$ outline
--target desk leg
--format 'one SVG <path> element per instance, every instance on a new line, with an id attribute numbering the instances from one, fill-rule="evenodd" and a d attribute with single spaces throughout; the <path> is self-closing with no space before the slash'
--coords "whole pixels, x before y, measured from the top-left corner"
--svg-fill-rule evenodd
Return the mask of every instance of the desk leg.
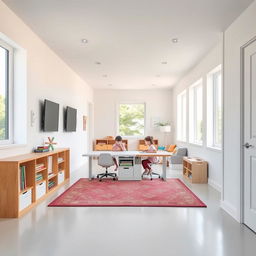
<path id="1" fill-rule="evenodd" d="M 89 165 L 88 163 L 89 171 L 89 180 L 93 179 L 92 178 L 92 156 L 89 156 Z"/>
<path id="2" fill-rule="evenodd" d="M 162 178 L 165 182 L 166 180 L 166 172 L 167 162 L 167 158 L 165 157 L 163 157 L 163 161 L 162 166 L 163 170 L 162 168 Z"/>

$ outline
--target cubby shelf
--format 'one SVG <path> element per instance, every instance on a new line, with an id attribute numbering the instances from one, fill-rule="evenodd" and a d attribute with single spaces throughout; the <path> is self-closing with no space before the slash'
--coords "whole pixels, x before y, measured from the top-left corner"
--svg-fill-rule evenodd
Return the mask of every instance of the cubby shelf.
<path id="1" fill-rule="evenodd" d="M 190 181 L 192 183 L 207 183 L 208 181 L 208 163 L 202 159 L 189 157 L 184 157 L 183 160 L 183 177 Z"/>
<path id="2" fill-rule="evenodd" d="M 47 197 L 47 196 L 69 180 L 70 174 L 69 160 L 70 156 L 69 149 L 57 149 L 53 151 L 42 153 L 33 153 L 11 157 L 0 160 L 0 218 L 18 218 L 30 210 L 34 206 Z M 49 189 L 48 187 L 50 180 L 54 180 L 55 185 Z M 42 179 L 37 181 L 35 176 L 40 172 L 42 175 Z M 21 179 L 26 185 L 25 189 L 21 190 Z M 58 164 L 58 158 L 63 158 L 62 165 Z M 36 165 L 43 165 L 42 169 L 36 170 Z M 25 175 L 21 175 L 21 167 L 25 171 Z M 49 173 L 54 174 L 49 178 Z M 59 166 L 61 166 L 61 174 L 59 170 Z"/>

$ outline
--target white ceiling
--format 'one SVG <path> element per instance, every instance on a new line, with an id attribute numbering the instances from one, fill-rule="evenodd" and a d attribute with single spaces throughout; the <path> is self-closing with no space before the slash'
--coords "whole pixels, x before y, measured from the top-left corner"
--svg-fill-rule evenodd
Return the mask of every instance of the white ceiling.
<path id="1" fill-rule="evenodd" d="M 203 57 L 218 41 L 220 34 L 253 0 L 3 0 L 7 5 L 19 16 L 70 66 L 90 85 L 96 88 L 130 89 L 161 88 L 171 87 Z M 81 44 L 82 37 L 88 39 L 88 44 Z M 179 44 L 172 43 L 173 38 L 179 38 Z M 160 63 L 167 60 L 165 65 Z M 101 65 L 94 64 L 99 61 Z"/>

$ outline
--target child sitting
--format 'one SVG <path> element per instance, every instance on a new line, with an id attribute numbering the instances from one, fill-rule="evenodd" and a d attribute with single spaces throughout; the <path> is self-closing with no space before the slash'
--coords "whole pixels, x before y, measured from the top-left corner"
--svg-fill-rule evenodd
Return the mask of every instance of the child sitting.
<path id="1" fill-rule="evenodd" d="M 158 161 L 158 158 L 154 156 L 150 157 L 146 158 L 147 159 L 142 160 L 142 165 L 145 171 L 144 170 L 143 175 L 147 175 L 151 174 L 152 170 L 151 169 L 150 164 L 159 162 Z M 156 153 L 157 151 L 154 145 L 153 141 L 153 137 L 151 136 L 147 136 L 145 139 L 145 144 L 148 145 L 148 150 L 147 150 L 144 152 L 151 153 Z"/>
<path id="2" fill-rule="evenodd" d="M 122 137 L 120 136 L 116 136 L 115 141 L 115 143 L 112 148 L 113 151 L 126 151 L 126 149 L 124 143 L 122 141 Z M 116 166 L 115 170 L 116 172 L 118 168 L 118 164 L 116 158 L 113 157 L 113 160 Z"/>

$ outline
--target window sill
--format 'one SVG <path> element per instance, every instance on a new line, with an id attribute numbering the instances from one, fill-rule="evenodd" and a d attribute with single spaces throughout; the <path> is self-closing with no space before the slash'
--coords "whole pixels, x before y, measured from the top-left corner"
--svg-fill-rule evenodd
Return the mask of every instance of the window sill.
<path id="1" fill-rule="evenodd" d="M 181 140 L 177 139 L 177 143 L 184 143 L 188 144 L 188 142 L 186 141 Z"/>
<path id="2" fill-rule="evenodd" d="M 26 146 L 26 144 L 3 144 L 1 145 L 0 143 L 0 150 L 8 149 L 17 148 L 21 148 Z"/>
<path id="3" fill-rule="evenodd" d="M 213 147 L 207 146 L 206 148 L 212 151 L 218 152 L 222 152 L 222 148 Z"/>
<path id="4" fill-rule="evenodd" d="M 203 144 L 195 143 L 191 142 L 187 143 L 192 146 L 203 147 Z"/>

